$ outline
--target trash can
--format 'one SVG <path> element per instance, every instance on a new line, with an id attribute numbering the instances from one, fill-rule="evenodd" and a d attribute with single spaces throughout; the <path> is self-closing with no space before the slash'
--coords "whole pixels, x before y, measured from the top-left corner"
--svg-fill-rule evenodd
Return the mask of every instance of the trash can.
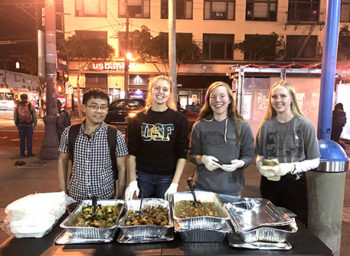
<path id="1" fill-rule="evenodd" d="M 347 157 L 345 152 L 341 146 L 335 142 L 330 140 L 320 140 L 319 145 L 321 156 L 320 166 L 316 169 L 307 173 L 308 177 L 308 204 L 309 208 L 308 223 L 308 228 L 313 231 L 315 235 L 319 237 L 324 243 L 332 249 L 335 255 L 340 255 L 340 250 L 341 232 L 344 195 L 346 173 L 348 169 L 349 160 Z"/>

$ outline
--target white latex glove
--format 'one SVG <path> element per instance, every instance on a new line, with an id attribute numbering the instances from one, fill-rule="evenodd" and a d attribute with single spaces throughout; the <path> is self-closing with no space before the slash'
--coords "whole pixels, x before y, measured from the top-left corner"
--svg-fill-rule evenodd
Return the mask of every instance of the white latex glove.
<path id="1" fill-rule="evenodd" d="M 221 166 L 218 163 L 219 160 L 215 157 L 213 156 L 209 156 L 203 155 L 202 157 L 202 161 L 205 166 L 209 171 L 213 171 L 219 168 Z"/>
<path id="2" fill-rule="evenodd" d="M 281 163 L 279 164 L 279 168 L 276 172 L 276 175 L 281 176 L 283 176 L 287 174 L 287 173 L 291 173 L 295 168 L 295 165 L 292 163 Z"/>
<path id="3" fill-rule="evenodd" d="M 131 200 L 133 197 L 133 195 L 135 192 L 137 197 L 139 194 L 139 190 L 136 179 L 135 181 L 130 182 L 128 186 L 125 191 L 125 200 Z"/>
<path id="4" fill-rule="evenodd" d="M 170 201 L 171 197 L 172 196 L 177 192 L 178 184 L 176 183 L 171 183 L 171 184 L 167 190 L 164 195 L 164 199 L 168 201 Z"/>
<path id="5" fill-rule="evenodd" d="M 231 161 L 231 164 L 225 164 L 220 166 L 222 170 L 226 171 L 227 172 L 233 172 L 237 169 L 243 167 L 245 163 L 243 160 L 236 159 Z"/>
<path id="6" fill-rule="evenodd" d="M 279 165 L 273 166 L 267 166 L 263 165 L 263 158 L 256 163 L 256 166 L 259 171 L 263 176 L 268 178 L 271 177 L 276 176 L 275 170 L 276 172 L 279 168 Z"/>

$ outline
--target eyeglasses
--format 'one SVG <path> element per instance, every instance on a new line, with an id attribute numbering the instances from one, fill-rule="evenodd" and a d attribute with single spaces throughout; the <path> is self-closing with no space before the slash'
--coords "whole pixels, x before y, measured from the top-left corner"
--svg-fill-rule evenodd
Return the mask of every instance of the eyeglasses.
<path id="1" fill-rule="evenodd" d="M 102 105 L 103 106 L 93 105 L 88 105 L 87 107 L 94 111 L 101 110 L 99 111 L 105 112 L 108 108 L 108 106 Z"/>

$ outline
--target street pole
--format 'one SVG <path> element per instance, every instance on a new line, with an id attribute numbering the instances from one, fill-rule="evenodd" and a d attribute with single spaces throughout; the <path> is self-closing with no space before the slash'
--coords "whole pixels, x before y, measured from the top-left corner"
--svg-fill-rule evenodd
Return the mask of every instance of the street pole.
<path id="1" fill-rule="evenodd" d="M 169 39 L 168 43 L 169 51 L 169 70 L 170 76 L 173 82 L 174 103 L 177 104 L 177 84 L 176 63 L 176 0 L 169 0 L 168 5 L 168 21 Z"/>
<path id="2" fill-rule="evenodd" d="M 125 3 L 126 7 L 125 8 L 126 24 L 125 43 L 124 62 L 124 82 L 125 98 L 129 98 L 129 60 L 127 57 L 127 56 L 129 49 L 129 18 L 128 5 L 128 1 L 126 0 Z"/>
<path id="3" fill-rule="evenodd" d="M 343 149 L 335 142 L 331 140 L 332 106 L 334 92 L 335 74 L 337 57 L 338 36 L 340 13 L 341 0 L 333 0 L 327 2 L 326 20 L 322 64 L 321 84 L 320 93 L 318 124 L 318 129 L 319 147 L 321 155 L 321 159 L 319 167 L 315 170 L 308 172 L 308 183 L 309 223 L 308 228 L 314 232 L 321 240 L 333 250 L 335 256 L 340 255 L 340 249 L 342 218 L 344 198 L 344 192 L 346 173 L 348 169 L 348 159 Z"/>
<path id="4" fill-rule="evenodd" d="M 45 34 L 46 50 L 45 59 L 46 63 L 45 67 L 46 87 L 46 99 L 47 113 L 45 117 L 44 116 L 45 130 L 44 140 L 40 152 L 40 158 L 49 160 L 54 159 L 58 159 L 59 152 L 58 147 L 59 142 L 58 137 L 56 125 L 57 113 L 57 104 L 56 81 L 56 63 L 57 59 L 56 48 L 56 23 L 55 0 L 45 0 Z"/>

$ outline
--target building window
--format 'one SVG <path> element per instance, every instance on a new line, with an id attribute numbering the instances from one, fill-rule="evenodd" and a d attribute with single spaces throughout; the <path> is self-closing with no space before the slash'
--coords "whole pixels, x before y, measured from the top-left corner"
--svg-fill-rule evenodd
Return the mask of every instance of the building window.
<path id="1" fill-rule="evenodd" d="M 234 20 L 235 16 L 235 0 L 205 0 L 204 3 L 204 19 L 207 20 Z"/>
<path id="2" fill-rule="evenodd" d="M 350 22 L 350 0 L 342 0 L 341 7 L 340 21 L 343 22 Z"/>
<path id="3" fill-rule="evenodd" d="M 277 13 L 277 0 L 247 0 L 246 5 L 246 20 L 267 21 L 276 21 Z"/>
<path id="4" fill-rule="evenodd" d="M 85 76 L 85 85 L 86 89 L 93 88 L 95 88 L 108 89 L 107 78 L 107 74 L 90 74 L 86 73 Z"/>
<path id="5" fill-rule="evenodd" d="M 286 58 L 289 59 L 314 59 L 316 58 L 317 50 L 317 36 L 309 36 L 289 35 L 286 40 Z"/>
<path id="6" fill-rule="evenodd" d="M 75 16 L 82 17 L 107 17 L 107 0 L 75 0 Z"/>
<path id="7" fill-rule="evenodd" d="M 318 21 L 319 17 L 319 11 L 320 1 L 318 0 L 289 0 L 288 9 L 288 21 L 291 22 L 301 22 Z"/>
<path id="8" fill-rule="evenodd" d="M 79 30 L 75 31 L 76 38 L 77 37 L 85 39 L 100 39 L 107 43 L 107 31 L 92 31 Z"/>
<path id="9" fill-rule="evenodd" d="M 128 5 L 128 16 L 131 18 L 150 18 L 150 0 L 129 0 L 127 1 Z M 125 17 L 125 11 L 126 5 L 125 0 L 119 0 L 119 17 Z"/>
<path id="10" fill-rule="evenodd" d="M 193 11 L 192 6 L 193 8 L 193 1 L 191 0 L 176 0 L 176 19 L 192 19 L 192 15 Z M 163 19 L 167 19 L 168 17 L 168 0 L 161 0 L 161 18 Z"/>
<path id="11" fill-rule="evenodd" d="M 234 35 L 222 34 L 203 34 L 203 58 L 209 60 L 232 60 L 233 58 L 233 53 Z"/>
<path id="12" fill-rule="evenodd" d="M 245 44 L 248 46 L 244 48 L 244 60 L 255 61 L 263 61 L 274 60 L 276 56 L 276 42 L 279 38 L 274 35 L 262 35 L 258 34 L 260 35 L 245 35 Z"/>

